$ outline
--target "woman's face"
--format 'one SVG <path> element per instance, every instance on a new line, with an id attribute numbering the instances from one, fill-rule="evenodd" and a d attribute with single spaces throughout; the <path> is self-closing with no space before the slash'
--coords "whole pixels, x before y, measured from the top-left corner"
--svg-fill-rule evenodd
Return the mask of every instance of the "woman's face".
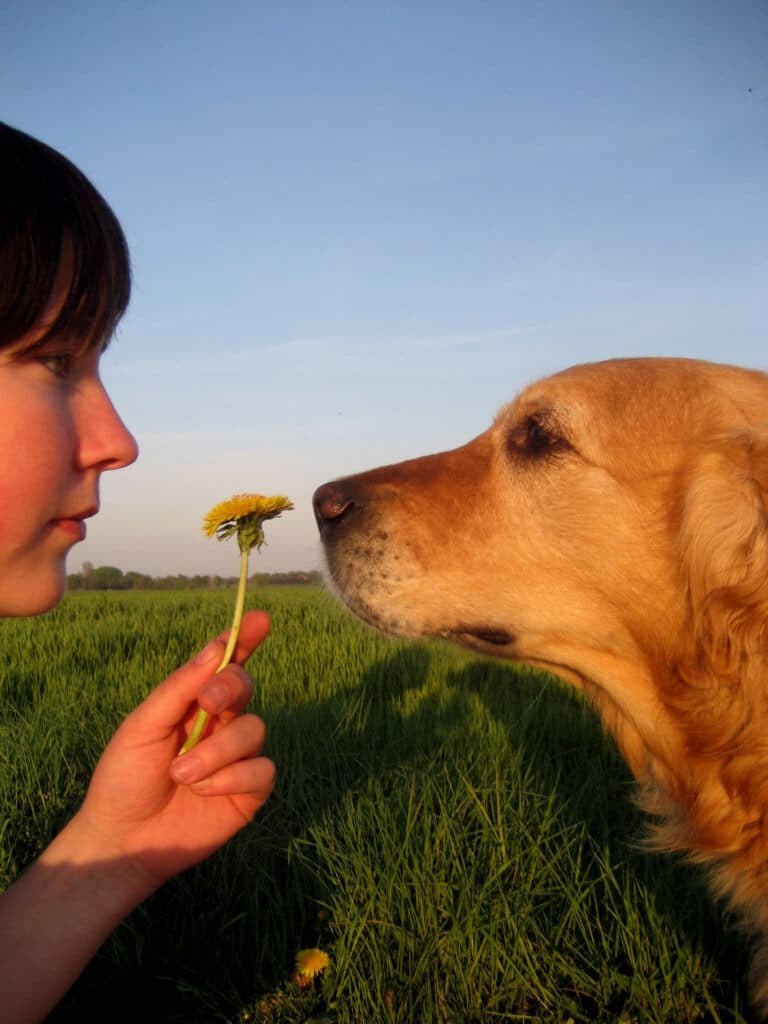
<path id="1" fill-rule="evenodd" d="M 51 337 L 37 350 L 21 352 L 44 334 L 46 325 L 51 323 L 65 300 L 71 270 L 65 257 L 55 281 L 49 302 L 38 324 L 14 346 L 0 350 L 0 616 L 26 615 L 42 613 L 60 601 L 66 586 L 66 554 L 87 533 L 85 520 L 98 512 L 100 473 L 130 465 L 138 455 L 137 444 L 118 416 L 99 378 L 100 349 L 78 355 L 79 337 Z"/>

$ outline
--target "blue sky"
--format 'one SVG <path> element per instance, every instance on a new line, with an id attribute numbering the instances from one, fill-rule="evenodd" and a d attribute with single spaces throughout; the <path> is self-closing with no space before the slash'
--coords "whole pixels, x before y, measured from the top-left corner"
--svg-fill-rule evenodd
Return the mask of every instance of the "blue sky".
<path id="1" fill-rule="evenodd" d="M 153 573 L 236 573 L 237 550 L 202 536 L 199 521 L 211 505 L 241 491 L 289 494 L 297 509 L 271 525 L 254 570 L 314 568 L 322 562 L 309 504 L 314 487 L 332 477 L 462 443 L 486 428 L 499 406 L 530 380 L 576 362 L 626 355 L 682 355 L 768 368 L 765 324 L 768 302 L 768 7 L 763 0 L 571 3 L 567 0 L 383 2 L 140 0 L 59 3 L 30 0 L 0 9 L 0 117 L 60 148 L 84 170 L 111 203 L 125 227 L 134 263 L 133 304 L 103 365 L 105 382 L 142 449 L 136 466 L 104 477 L 102 512 L 69 560 L 73 571 L 85 560 Z"/>

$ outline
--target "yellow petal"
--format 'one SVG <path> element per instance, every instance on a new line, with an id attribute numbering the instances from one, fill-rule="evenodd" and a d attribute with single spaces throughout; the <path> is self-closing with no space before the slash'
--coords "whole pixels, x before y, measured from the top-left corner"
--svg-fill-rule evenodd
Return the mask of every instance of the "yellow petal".
<path id="1" fill-rule="evenodd" d="M 203 531 L 208 536 L 213 536 L 220 527 L 227 523 L 236 522 L 240 519 L 254 515 L 260 519 L 272 518 L 284 511 L 294 509 L 293 503 L 286 496 L 266 496 L 254 494 L 239 494 L 215 506 L 208 512 L 203 521 Z"/>

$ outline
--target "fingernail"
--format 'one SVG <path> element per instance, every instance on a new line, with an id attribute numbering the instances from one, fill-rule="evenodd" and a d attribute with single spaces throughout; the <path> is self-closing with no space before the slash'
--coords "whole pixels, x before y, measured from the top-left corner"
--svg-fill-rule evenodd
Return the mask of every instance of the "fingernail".
<path id="1" fill-rule="evenodd" d="M 185 755 L 171 762 L 170 770 L 172 777 L 176 782 L 183 783 L 187 783 L 195 780 L 201 774 L 201 764 L 200 759 L 194 756 Z"/>
<path id="2" fill-rule="evenodd" d="M 197 793 L 202 793 L 208 791 L 213 787 L 213 781 L 209 778 L 205 778 L 197 782 L 193 782 L 190 786 L 190 789 Z"/>
<path id="3" fill-rule="evenodd" d="M 229 689 L 225 684 L 218 682 L 212 682 L 205 686 L 200 692 L 199 697 L 204 697 L 206 702 L 206 709 L 211 713 L 215 714 L 224 709 L 230 698 Z"/>
<path id="4" fill-rule="evenodd" d="M 219 647 L 218 643 L 215 641 L 210 641 L 193 659 L 194 664 L 204 664 L 215 659 L 218 653 Z"/>

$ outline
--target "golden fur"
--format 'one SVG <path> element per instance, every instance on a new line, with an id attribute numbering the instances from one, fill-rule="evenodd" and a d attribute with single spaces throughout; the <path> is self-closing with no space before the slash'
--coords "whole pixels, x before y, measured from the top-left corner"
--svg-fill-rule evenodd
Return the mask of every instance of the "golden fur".
<path id="1" fill-rule="evenodd" d="M 636 359 L 577 366 L 534 384 L 500 412 L 489 430 L 462 447 L 325 484 L 315 494 L 316 514 L 333 582 L 354 613 L 389 633 L 405 636 L 438 635 L 484 652 L 546 667 L 590 696 L 640 784 L 644 806 L 662 822 L 656 831 L 660 847 L 685 850 L 710 867 L 716 894 L 726 897 L 756 938 L 752 990 L 758 1010 L 768 1019 L 768 374 L 680 359 Z"/>

